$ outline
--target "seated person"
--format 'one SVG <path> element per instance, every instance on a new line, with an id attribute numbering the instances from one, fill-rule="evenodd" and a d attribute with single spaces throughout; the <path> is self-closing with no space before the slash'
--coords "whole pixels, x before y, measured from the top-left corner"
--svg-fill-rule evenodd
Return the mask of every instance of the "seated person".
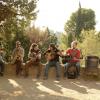
<path id="1" fill-rule="evenodd" d="M 20 41 L 16 41 L 16 46 L 14 50 L 13 49 L 12 57 L 13 61 L 12 59 L 12 63 L 16 65 L 16 75 L 19 75 L 20 74 L 22 70 L 21 66 L 23 62 L 24 52 L 24 50 L 22 46 L 21 45 Z"/>
<path id="2" fill-rule="evenodd" d="M 56 77 L 58 81 L 60 77 L 60 69 L 59 56 L 63 56 L 62 55 L 61 51 L 56 48 L 55 44 L 51 43 L 49 46 L 48 50 L 44 53 L 45 57 L 46 57 L 47 61 L 45 68 L 44 75 L 44 79 L 47 79 L 48 77 L 48 71 L 51 66 L 54 66 L 56 69 Z"/>
<path id="3" fill-rule="evenodd" d="M 71 44 L 71 48 L 66 51 L 66 54 L 70 56 L 71 56 L 71 60 L 70 60 L 64 64 L 65 70 L 64 76 L 66 77 L 67 72 L 66 74 L 67 70 L 66 72 L 67 68 L 71 65 L 70 64 L 74 63 L 77 68 L 77 72 L 79 76 L 80 70 L 80 51 L 81 50 L 77 49 L 77 42 L 75 41 L 74 40 Z"/>
<path id="4" fill-rule="evenodd" d="M 5 51 L 4 53 L 4 49 L 0 44 L 0 76 L 3 76 L 4 74 L 4 66 L 5 62 L 4 59 Z"/>
<path id="5" fill-rule="evenodd" d="M 26 62 L 26 69 L 24 70 L 26 70 L 25 74 L 27 75 L 25 76 L 28 76 L 29 68 L 29 66 L 34 65 L 36 65 L 37 71 L 38 71 L 37 74 L 36 78 L 39 78 L 41 73 L 41 61 L 40 63 L 41 59 L 41 52 L 37 44 L 35 43 L 33 43 L 30 48 L 28 56 L 29 60 L 29 61 Z"/>

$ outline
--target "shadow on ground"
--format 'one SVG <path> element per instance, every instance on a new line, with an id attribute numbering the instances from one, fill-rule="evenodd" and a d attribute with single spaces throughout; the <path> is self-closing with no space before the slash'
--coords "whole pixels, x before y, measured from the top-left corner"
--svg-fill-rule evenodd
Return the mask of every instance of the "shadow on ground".
<path id="1" fill-rule="evenodd" d="M 100 82 L 98 81 L 85 81 L 81 79 L 74 79 L 76 80 L 67 79 L 63 80 L 63 79 L 59 81 L 56 81 L 52 79 L 44 80 L 40 79 L 38 80 L 30 78 L 18 78 L 14 77 L 12 78 L 0 78 L 0 100 L 40 100 L 38 99 L 45 100 L 100 100 L 100 95 L 99 97 L 100 91 Z"/>

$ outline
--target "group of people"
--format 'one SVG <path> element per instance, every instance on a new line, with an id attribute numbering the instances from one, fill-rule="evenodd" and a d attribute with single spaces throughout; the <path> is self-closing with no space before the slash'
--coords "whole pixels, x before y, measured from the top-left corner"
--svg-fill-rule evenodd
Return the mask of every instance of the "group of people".
<path id="1" fill-rule="evenodd" d="M 78 73 L 77 76 L 79 75 L 80 69 L 80 51 L 77 47 L 77 41 L 73 41 L 71 44 L 71 48 L 67 49 L 65 55 L 63 51 L 58 49 L 58 47 L 54 44 L 53 43 L 49 44 L 49 46 L 47 50 L 45 51 L 44 56 L 47 61 L 47 62 L 44 69 L 44 80 L 48 79 L 48 72 L 50 67 L 53 66 L 55 67 L 56 71 L 56 79 L 59 80 L 60 76 L 60 67 L 61 69 L 60 57 L 62 58 L 63 56 L 68 55 L 72 57 L 71 60 L 63 64 L 65 70 L 64 77 L 66 77 L 66 71 L 70 64 L 71 63 L 75 63 L 75 67 L 76 66 L 78 70 L 77 69 Z M 29 50 L 28 56 L 28 60 L 25 64 L 25 76 L 28 76 L 29 74 L 29 66 L 34 65 L 38 66 L 37 67 L 37 73 L 36 77 L 39 78 L 41 75 L 41 54 L 42 54 L 40 49 L 39 48 L 38 44 L 34 43 L 32 43 Z M 12 64 L 15 64 L 16 66 L 16 75 L 19 75 L 20 74 L 22 70 L 21 66 L 23 62 L 24 54 L 24 48 L 22 46 L 20 41 L 16 41 L 16 46 L 12 53 Z M 0 76 L 3 76 L 4 74 L 4 65 L 5 61 L 3 60 L 4 58 L 4 54 L 3 49 L 0 45 Z"/>

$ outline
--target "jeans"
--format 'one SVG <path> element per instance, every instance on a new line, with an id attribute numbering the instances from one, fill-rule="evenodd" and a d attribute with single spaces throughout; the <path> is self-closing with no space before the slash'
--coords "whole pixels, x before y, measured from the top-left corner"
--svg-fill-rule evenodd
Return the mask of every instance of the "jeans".
<path id="1" fill-rule="evenodd" d="M 48 72 L 50 67 L 54 66 L 56 70 L 56 77 L 59 78 L 60 76 L 60 63 L 56 61 L 50 61 L 46 64 L 44 74 L 45 77 L 48 77 Z"/>
<path id="2" fill-rule="evenodd" d="M 75 65 L 77 68 L 77 73 L 79 76 L 80 70 L 80 62 L 76 62 Z M 64 63 L 65 71 L 64 75 L 65 74 L 64 76 L 66 76 L 67 73 L 66 72 L 67 69 L 70 65 L 70 63 L 66 63 L 65 65 Z"/>
<path id="3" fill-rule="evenodd" d="M 4 63 L 2 62 L 0 62 L 0 72 L 3 73 L 4 71 Z"/>

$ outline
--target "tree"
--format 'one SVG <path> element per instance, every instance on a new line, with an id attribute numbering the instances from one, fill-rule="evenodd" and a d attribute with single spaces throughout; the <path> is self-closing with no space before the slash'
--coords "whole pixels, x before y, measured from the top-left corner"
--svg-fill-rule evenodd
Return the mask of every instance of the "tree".
<path id="1" fill-rule="evenodd" d="M 45 48 L 48 48 L 48 46 L 51 42 L 57 44 L 57 37 L 55 33 L 53 32 L 55 31 L 49 30 L 48 26 L 47 28 L 46 26 L 43 30 L 39 28 L 37 28 L 34 26 L 32 27 L 28 29 L 27 29 L 26 33 L 29 38 L 30 38 L 30 42 L 33 43 L 33 42 L 37 43 L 41 45 L 45 45 Z"/>
<path id="2" fill-rule="evenodd" d="M 5 21 L 5 20 L 16 15 L 16 11 L 12 8 L 11 7 L 11 6 L 7 4 L 8 3 L 3 1 L 5 0 L 0 0 L 0 16 L 1 14 L 0 19 L 0 23 L 1 21 Z"/>
<path id="3" fill-rule="evenodd" d="M 86 57 L 88 55 L 92 55 L 99 56 L 100 58 L 100 39 L 99 34 L 100 36 L 99 32 L 98 34 L 96 34 L 97 32 L 93 30 L 89 30 L 91 31 L 82 31 L 82 34 L 81 34 L 83 38 L 83 42 L 81 42 L 80 41 L 79 46 L 82 50 L 84 56 Z"/>
<path id="4" fill-rule="evenodd" d="M 82 30 L 88 30 L 95 29 L 95 23 L 96 25 L 95 18 L 95 13 L 92 9 L 80 8 L 75 12 L 71 14 L 73 15 L 71 15 L 69 20 L 65 23 L 65 28 L 64 28 L 67 33 L 72 33 L 73 34 L 74 33 L 76 38 L 79 39 L 80 34 Z"/>
<path id="5" fill-rule="evenodd" d="M 13 24 L 13 26 L 15 26 L 15 29 L 17 29 L 17 30 L 21 28 L 22 29 L 24 30 L 26 27 L 30 25 L 31 20 L 35 20 L 36 19 L 37 11 L 35 9 L 36 8 L 37 0 L 1 0 L 0 2 L 2 1 L 4 3 L 7 5 L 7 8 L 4 9 L 0 9 L 0 15 L 4 17 L 4 20 L 6 16 L 8 16 L 7 18 L 7 20 L 5 20 L 5 23 L 3 24 L 3 27 L 1 25 L 2 29 L 5 31 L 6 28 L 8 27 L 8 25 L 10 26 L 11 25 L 11 28 L 12 28 L 12 24 Z M 16 15 L 12 17 L 10 17 L 8 16 L 9 15 L 9 12 L 8 9 L 11 9 L 12 10 L 13 9 L 13 12 L 16 11 Z M 4 13 L 8 11 L 8 13 Z M 5 14 L 8 14 L 5 16 Z M 7 23 L 8 25 L 5 24 Z M 3 29 L 5 27 L 5 29 Z M 15 31 L 14 29 L 13 31 Z M 9 28 L 10 29 L 10 27 Z M 4 2 L 5 1 L 5 2 Z M 4 6 L 5 7 L 5 6 Z M 1 7 L 2 8 L 2 7 Z"/>
<path id="6" fill-rule="evenodd" d="M 68 45 L 68 39 L 67 35 L 66 35 L 62 33 L 60 36 L 60 41 L 59 39 L 60 43 L 60 47 L 63 51 L 64 48 L 64 50 L 68 48 L 67 43 Z"/>
<path id="7" fill-rule="evenodd" d="M 73 42 L 73 38 L 72 34 L 66 34 L 66 35 L 62 33 L 61 35 L 60 42 L 60 48 L 65 49 L 69 48 L 71 45 L 72 40 Z"/>
<path id="8" fill-rule="evenodd" d="M 2 12 L 1 9 L 1 5 L 0 8 L 0 15 L 5 17 L 3 18 L 5 19 L 1 19 L 5 22 L 0 26 L 0 37 L 2 40 L 3 41 L 4 41 L 8 56 L 9 54 L 10 56 L 10 53 L 15 46 L 15 44 L 14 44 L 16 40 L 18 40 L 22 42 L 25 49 L 26 48 L 27 48 L 29 44 L 28 45 L 28 42 L 26 46 L 25 41 L 29 41 L 29 39 L 25 34 L 25 30 L 28 26 L 29 28 L 29 26 L 31 22 L 31 20 L 35 20 L 36 18 L 37 12 L 36 10 L 37 0 L 1 0 L 0 3 L 1 1 L 4 5 L 5 2 L 6 6 L 4 6 L 3 4 L 2 9 L 5 8 Z M 10 11 L 14 12 L 14 16 L 7 17 L 6 13 L 4 12 L 7 12 L 8 10 L 8 16 Z M 25 53 L 26 55 L 27 50 Z"/>

